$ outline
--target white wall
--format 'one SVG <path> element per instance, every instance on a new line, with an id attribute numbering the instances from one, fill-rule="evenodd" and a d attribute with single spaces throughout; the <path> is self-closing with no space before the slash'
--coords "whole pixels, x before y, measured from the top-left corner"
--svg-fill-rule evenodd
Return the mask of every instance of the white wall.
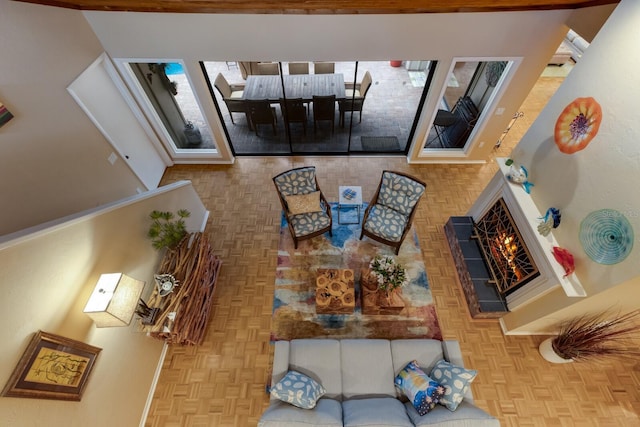
<path id="1" fill-rule="evenodd" d="M 559 243 L 573 253 L 576 264 L 576 274 L 593 301 L 567 298 L 560 293 L 549 294 L 536 303 L 513 312 L 504 319 L 511 329 L 543 330 L 552 317 L 583 312 L 584 308 L 595 304 L 604 307 L 615 305 L 627 311 L 640 307 L 640 292 L 628 293 L 630 283 L 638 282 L 640 259 L 640 198 L 635 194 L 640 185 L 640 129 L 638 125 L 638 109 L 640 94 L 640 58 L 636 44 L 640 38 L 640 3 L 632 0 L 623 0 L 595 38 L 589 48 L 513 151 L 511 157 L 529 167 L 531 181 L 535 183 L 530 196 L 542 213 L 552 205 L 562 212 L 562 224 L 553 232 Z M 634 229 L 634 248 L 626 259 L 616 265 L 603 265 L 590 260 L 579 241 L 580 223 L 590 212 L 605 208 L 614 209 L 624 214 Z M 602 107 L 603 117 L 598 134 L 585 149 L 574 154 L 563 154 L 556 147 L 553 136 L 555 123 L 561 111 L 577 97 L 594 97 Z"/>
<path id="2" fill-rule="evenodd" d="M 83 12 L 111 58 L 183 59 L 197 95 L 205 109 L 204 114 L 214 130 L 217 145 L 223 146 L 218 119 L 198 65 L 198 61 L 251 60 L 327 60 L 342 61 L 365 60 L 388 60 L 393 58 L 439 60 L 434 83 L 435 89 L 425 105 L 424 115 L 428 118 L 421 123 L 416 136 L 420 142 L 424 139 L 440 98 L 439 88 L 447 82 L 447 73 L 454 58 L 524 58 L 499 106 L 505 109 L 504 115 L 494 118 L 479 135 L 478 142 L 484 142 L 483 148 L 478 146 L 469 154 L 469 160 L 484 161 L 513 114 L 518 109 L 568 29 L 564 24 L 572 12 L 567 10 L 525 12 L 380 15 L 173 14 L 110 12 Z M 449 154 L 438 157 L 442 161 L 460 158 Z"/>
<path id="3" fill-rule="evenodd" d="M 2 235 L 134 194 L 142 184 L 122 161 L 118 161 L 112 166 L 107 160 L 112 148 L 66 90 L 67 86 L 104 51 L 81 12 L 77 11 L 4 0 L 0 1 L 0 99 L 14 115 L 14 119 L 0 129 L 0 195 L 2 199 L 0 214 L 0 235 Z"/>
<path id="4" fill-rule="evenodd" d="M 151 193 L 83 214 L 27 234 L 19 233 L 11 240 L 0 244 L 0 311 L 3 315 L 3 326 L 0 330 L 0 383 L 4 386 L 34 333 L 41 330 L 81 341 L 102 348 L 81 402 L 0 397 L 0 423 L 3 427 L 50 426 L 91 427 L 134 426 L 139 424 L 164 343 L 139 332 L 134 321 L 129 327 L 97 328 L 83 312 L 83 308 L 101 273 L 122 272 L 132 277 L 146 282 L 143 297 L 149 296 L 153 286 L 153 276 L 159 263 L 159 253 L 153 249 L 146 233 L 151 222 L 147 215 L 154 209 L 175 211 L 180 208 L 188 209 L 192 214 L 187 223 L 189 231 L 200 230 L 206 215 L 206 209 L 189 182 L 180 182 Z"/>

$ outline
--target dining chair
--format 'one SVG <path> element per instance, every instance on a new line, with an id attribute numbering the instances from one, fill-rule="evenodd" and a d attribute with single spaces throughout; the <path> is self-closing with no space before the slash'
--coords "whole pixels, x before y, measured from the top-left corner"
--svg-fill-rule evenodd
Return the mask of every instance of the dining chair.
<path id="1" fill-rule="evenodd" d="M 335 73 L 335 63 L 333 62 L 314 62 L 314 73 L 317 74 L 331 74 Z"/>
<path id="2" fill-rule="evenodd" d="M 270 62 L 271 63 L 264 62 L 266 63 L 258 63 L 256 66 L 257 71 L 259 75 L 279 75 L 279 70 L 278 63 Z"/>
<path id="3" fill-rule="evenodd" d="M 288 65 L 289 74 L 291 75 L 296 74 L 309 74 L 309 63 L 307 62 L 289 62 Z"/>
<path id="4" fill-rule="evenodd" d="M 335 122 L 335 105 L 336 99 L 335 95 L 322 96 L 318 96 L 314 95 L 312 99 L 313 105 L 313 109 L 314 131 L 318 130 L 317 129 L 317 121 L 330 121 L 332 128 L 332 133 L 334 132 Z"/>
<path id="5" fill-rule="evenodd" d="M 269 100 L 246 100 L 247 112 L 250 123 L 255 132 L 256 136 L 258 136 L 258 125 L 271 125 L 273 130 L 273 134 L 276 135 L 276 128 L 277 118 L 275 108 L 271 106 Z"/>
<path id="6" fill-rule="evenodd" d="M 246 113 L 245 103 L 243 99 L 243 93 L 245 86 L 244 84 L 229 84 L 223 74 L 219 73 L 214 81 L 214 85 L 219 92 L 229 111 L 232 123 L 232 124 L 236 125 L 233 117 L 233 113 Z"/>
<path id="7" fill-rule="evenodd" d="M 290 99 L 280 99 L 281 110 L 283 115 L 284 121 L 287 126 L 291 123 L 301 123 L 304 131 L 304 135 L 306 135 L 307 123 L 307 109 L 304 104 L 302 98 L 294 98 Z"/>
<path id="8" fill-rule="evenodd" d="M 299 241 L 318 236 L 327 232 L 332 236 L 332 218 L 330 206 L 319 187 L 314 166 L 305 166 L 286 171 L 276 175 L 273 179 L 291 235 L 294 241 L 294 248 L 297 249 Z"/>
<path id="9" fill-rule="evenodd" d="M 359 123 L 361 122 L 363 105 L 367 94 L 372 82 L 372 78 L 370 72 L 366 71 L 361 82 L 357 84 L 351 83 L 345 83 L 345 94 L 346 96 L 344 100 L 339 101 L 340 122 L 340 126 L 344 127 L 344 120 L 345 112 L 359 112 Z"/>
<path id="10" fill-rule="evenodd" d="M 405 237 L 411 227 L 418 203 L 426 188 L 426 184 L 418 179 L 400 172 L 385 170 L 382 174 L 377 190 L 364 213 L 360 240 L 365 236 L 394 248 L 397 255 Z"/>

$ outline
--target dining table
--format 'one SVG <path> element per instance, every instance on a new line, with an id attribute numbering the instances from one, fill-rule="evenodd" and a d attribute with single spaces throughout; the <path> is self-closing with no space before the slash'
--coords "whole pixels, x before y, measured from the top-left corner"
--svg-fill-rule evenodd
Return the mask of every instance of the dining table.
<path id="1" fill-rule="evenodd" d="M 314 96 L 326 96 L 335 95 L 337 100 L 342 100 L 346 98 L 345 89 L 344 75 L 337 72 L 333 74 L 313 74 L 283 75 L 281 80 L 281 75 L 251 75 L 247 77 L 242 99 L 247 100 L 267 100 L 276 102 L 285 97 L 289 99 L 300 98 L 306 102 L 311 102 Z M 284 82 L 284 95 L 282 88 L 282 79 Z"/>

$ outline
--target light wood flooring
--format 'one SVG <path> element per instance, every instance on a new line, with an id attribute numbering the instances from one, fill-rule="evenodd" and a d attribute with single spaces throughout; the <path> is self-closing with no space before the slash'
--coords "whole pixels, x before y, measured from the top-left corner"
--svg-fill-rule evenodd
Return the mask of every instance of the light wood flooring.
<path id="1" fill-rule="evenodd" d="M 499 418 L 504 426 L 640 426 L 640 362 L 618 361 L 597 364 L 551 365 L 540 357 L 537 348 L 544 336 L 503 336 L 497 321 L 475 321 L 470 319 L 443 233 L 443 226 L 451 215 L 464 215 L 497 168 L 493 162 L 483 165 L 407 165 L 404 158 L 382 158 L 270 157 L 266 158 L 240 158 L 232 166 L 184 165 L 168 168 L 162 184 L 181 179 L 190 179 L 211 213 L 206 229 L 216 252 L 224 261 L 216 289 L 212 316 L 204 344 L 198 347 L 172 347 L 168 352 L 146 423 L 146 427 L 254 426 L 269 402 L 264 388 L 269 377 L 272 354 L 269 337 L 279 232 L 280 206 L 270 177 L 296 166 L 316 165 L 319 184 L 329 200 L 337 200 L 339 183 L 362 185 L 365 201 L 373 195 L 383 169 L 394 169 L 416 175 L 428 184 L 426 195 L 421 202 L 415 221 L 444 339 L 459 339 L 466 366 L 479 370 L 479 374 L 472 386 L 476 404 Z M 560 83 L 560 78 L 541 78 L 535 90 L 520 110 L 526 113 L 512 128 L 496 155 L 506 157 Z"/>

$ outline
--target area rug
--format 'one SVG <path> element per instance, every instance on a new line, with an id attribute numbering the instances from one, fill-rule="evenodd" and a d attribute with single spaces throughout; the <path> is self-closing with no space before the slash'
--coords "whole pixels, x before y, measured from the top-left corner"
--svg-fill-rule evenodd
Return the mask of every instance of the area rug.
<path id="1" fill-rule="evenodd" d="M 360 280 L 361 272 L 376 255 L 394 255 L 393 249 L 365 237 L 359 240 L 364 209 L 359 212 L 354 208 L 340 212 L 341 222 L 351 222 L 359 214 L 360 224 L 338 224 L 337 204 L 332 204 L 333 226 L 333 236 L 325 235 L 302 241 L 296 250 L 283 214 L 282 218 L 275 287 L 271 336 L 272 341 L 300 338 L 383 338 L 390 339 L 413 338 L 427 338 L 442 339 L 435 308 L 415 229 L 410 231 L 396 258 L 407 270 L 411 282 L 401 290 L 405 306 L 399 314 L 371 315 L 362 314 Z M 353 269 L 355 276 L 356 303 L 353 314 L 317 314 L 315 304 L 316 275 L 319 268 Z"/>

